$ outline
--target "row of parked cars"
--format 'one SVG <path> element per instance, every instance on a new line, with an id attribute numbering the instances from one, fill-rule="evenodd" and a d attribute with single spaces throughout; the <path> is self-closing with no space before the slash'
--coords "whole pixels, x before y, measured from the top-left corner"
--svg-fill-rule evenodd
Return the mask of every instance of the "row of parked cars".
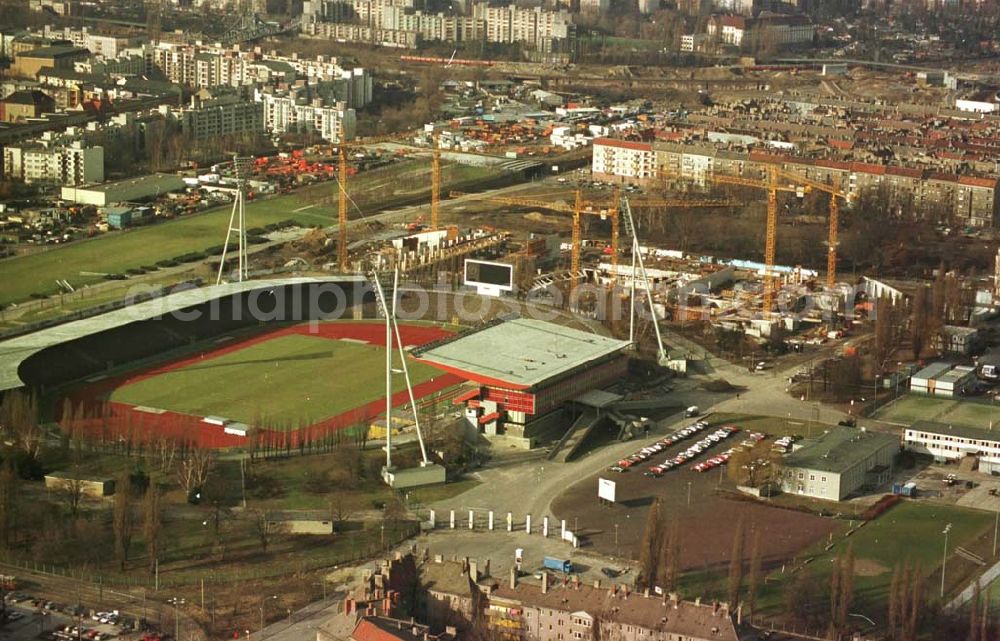
<path id="1" fill-rule="evenodd" d="M 699 421 L 682 429 L 647 446 L 630 456 L 619 461 L 609 469 L 616 472 L 624 472 L 632 467 L 648 460 L 653 456 L 677 443 L 687 439 L 708 428 L 709 424 L 704 421 Z"/>
<path id="2" fill-rule="evenodd" d="M 675 456 L 658 465 L 654 465 L 647 470 L 646 475 L 658 477 L 663 475 L 667 471 L 682 466 L 701 455 L 704 451 L 728 438 L 740 430 L 734 426 L 724 426 L 717 429 Z M 696 471 L 703 472 L 727 461 L 733 450 L 728 450 L 723 458 L 721 454 L 710 459 L 711 464 L 707 461 L 693 465 L 691 469 Z"/>
<path id="3" fill-rule="evenodd" d="M 51 634 L 50 638 L 56 641 L 75 641 L 79 640 L 98 641 L 103 641 L 118 636 L 81 626 L 65 625 L 58 625 Z"/>

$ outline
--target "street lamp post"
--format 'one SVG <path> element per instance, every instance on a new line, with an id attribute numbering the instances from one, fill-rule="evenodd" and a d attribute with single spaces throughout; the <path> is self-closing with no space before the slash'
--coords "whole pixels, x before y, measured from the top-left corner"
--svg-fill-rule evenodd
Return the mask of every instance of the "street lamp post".
<path id="1" fill-rule="evenodd" d="M 272 595 L 274 596 L 266 597 L 261 599 L 261 603 L 259 609 L 260 616 L 259 635 L 259 639 L 263 640 L 264 618 L 264 611 L 266 603 L 270 600 L 275 600 L 278 598 L 277 595 Z"/>
<path id="2" fill-rule="evenodd" d="M 942 598 L 944 597 L 945 589 L 946 562 L 947 560 L 947 548 L 948 534 L 952 526 L 949 522 L 943 530 L 944 538 L 944 547 L 942 567 L 941 577 L 940 596 Z"/>

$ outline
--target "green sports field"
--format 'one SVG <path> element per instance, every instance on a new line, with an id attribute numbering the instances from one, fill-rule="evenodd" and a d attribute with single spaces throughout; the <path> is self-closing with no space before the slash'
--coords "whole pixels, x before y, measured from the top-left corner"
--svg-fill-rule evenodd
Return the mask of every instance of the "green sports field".
<path id="1" fill-rule="evenodd" d="M 955 548 L 961 546 L 976 549 L 975 542 L 984 535 L 993 536 L 994 513 L 949 505 L 917 501 L 904 501 L 870 522 L 830 550 L 819 552 L 807 569 L 820 585 L 828 585 L 834 559 L 845 552 L 849 541 L 855 556 L 855 606 L 859 611 L 879 621 L 885 617 L 886 599 L 895 568 L 907 564 L 918 569 L 928 582 L 927 592 L 938 585 L 944 542 L 943 529 L 950 523 L 948 593 L 953 592 L 969 580 L 954 555 Z M 792 577 L 788 574 L 776 573 L 769 577 L 766 600 L 771 607 L 780 608 L 786 584 Z"/>
<path id="2" fill-rule="evenodd" d="M 876 415 L 878 419 L 897 424 L 908 425 L 917 420 L 923 420 L 982 428 L 988 427 L 991 421 L 1000 425 L 1000 408 L 990 404 L 967 400 L 961 400 L 913 395 L 906 395 L 880 409 Z"/>
<path id="3" fill-rule="evenodd" d="M 213 210 L 122 232 L 116 232 L 23 256 L 0 261 L 0 305 L 27 300 L 33 294 L 57 293 L 56 279 L 65 279 L 74 287 L 103 281 L 103 273 L 118 273 L 223 244 L 231 209 L 228 205 Z M 247 228 L 256 228 L 291 219 L 303 226 L 330 226 L 337 222 L 336 184 L 325 183 L 301 189 L 291 194 L 249 203 L 246 208 Z M 375 213 L 387 204 L 429 194 L 429 167 L 416 161 L 407 161 L 390 167 L 360 174 L 351 184 L 352 199 L 365 214 Z M 461 165 L 445 165 L 444 172 L 445 187 L 459 187 L 466 183 L 480 180 L 493 174 L 491 169 Z"/>
<path id="4" fill-rule="evenodd" d="M 219 416 L 252 424 L 258 422 L 279 429 L 295 429 L 348 411 L 384 397 L 384 349 L 364 344 L 313 336 L 292 334 L 278 337 L 213 358 L 209 358 L 122 386 L 113 392 L 110 400 L 202 416 Z M 438 370 L 410 359 L 408 363 L 412 384 L 418 384 L 442 373 Z M 394 391 L 406 390 L 403 376 L 394 376 Z"/>

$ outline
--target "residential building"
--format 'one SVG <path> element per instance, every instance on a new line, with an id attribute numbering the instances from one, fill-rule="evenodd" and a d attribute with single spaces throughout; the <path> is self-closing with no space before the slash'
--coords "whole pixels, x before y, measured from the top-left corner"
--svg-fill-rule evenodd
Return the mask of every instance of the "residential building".
<path id="1" fill-rule="evenodd" d="M 321 97 L 310 95 L 310 88 L 306 87 L 285 91 L 256 91 L 255 98 L 263 107 L 264 128 L 273 133 L 295 132 L 299 133 L 314 132 L 327 141 L 334 143 L 355 138 L 356 118 L 355 110 L 347 107 L 345 102 L 326 103 Z"/>
<path id="2" fill-rule="evenodd" d="M 602 587 L 599 581 L 594 584 L 584 584 L 577 578 L 567 581 L 556 581 L 544 571 L 540 583 L 521 581 L 512 573 L 509 582 L 484 581 L 487 590 L 485 611 L 488 628 L 502 638 L 517 638 L 529 641 L 563 641 L 569 639 L 605 638 L 626 641 L 738 641 L 741 637 L 740 613 L 731 609 L 724 603 L 705 603 L 680 600 L 676 594 L 655 595 L 649 590 L 634 593 L 627 585 Z"/>
<path id="3" fill-rule="evenodd" d="M 935 337 L 935 347 L 942 352 L 968 356 L 979 346 L 980 338 L 978 329 L 971 327 L 945 325 Z"/>
<path id="4" fill-rule="evenodd" d="M 991 420 L 989 426 L 978 427 L 948 424 L 919 420 L 904 430 L 903 442 L 904 448 L 915 453 L 933 456 L 936 462 L 954 462 L 963 460 L 967 456 L 976 458 L 979 471 L 986 473 L 1000 472 L 1000 430 L 993 431 Z"/>
<path id="5" fill-rule="evenodd" d="M 313 58 L 302 58 L 294 54 L 290 56 L 265 55 L 255 52 L 198 45 L 176 45 L 162 43 L 155 47 L 147 47 L 143 53 L 150 71 L 155 70 L 164 74 L 170 82 L 196 88 L 234 87 L 290 84 L 302 78 L 308 84 L 332 83 L 338 95 L 337 99 L 346 102 L 349 107 L 357 109 L 367 105 L 372 99 L 372 77 L 363 68 L 346 68 L 340 65 L 337 59 L 320 56 Z"/>
<path id="6" fill-rule="evenodd" d="M 5 178 L 14 178 L 29 183 L 46 183 L 60 185 L 79 185 L 87 183 L 102 182 L 104 178 L 104 149 L 99 146 L 85 146 L 80 140 L 67 145 L 58 145 L 50 146 L 36 142 L 23 145 L 8 145 L 3 150 L 3 174 Z"/>
<path id="7" fill-rule="evenodd" d="M 782 491 L 822 499 L 838 501 L 862 489 L 874 489 L 890 481 L 894 458 L 900 449 L 898 436 L 843 426 L 835 426 L 819 437 L 804 441 L 801 446 L 783 459 Z"/>
<path id="8" fill-rule="evenodd" d="M 792 47 L 812 44 L 815 36 L 815 29 L 807 17 L 800 15 L 765 15 L 755 18 L 746 17 L 742 15 L 713 15 L 706 24 L 706 34 L 724 44 L 740 48 L 765 47 Z"/>
<path id="9" fill-rule="evenodd" d="M 35 49 L 17 54 L 14 63 L 11 67 L 11 72 L 17 76 L 35 78 L 43 68 L 72 69 L 75 62 L 87 59 L 91 55 L 87 49 L 79 47 L 61 45 Z"/>
<path id="10" fill-rule="evenodd" d="M 127 37 L 96 34 L 87 27 L 76 29 L 69 27 L 58 29 L 45 24 L 42 35 L 46 38 L 55 39 L 62 39 L 70 43 L 74 46 L 87 49 L 91 54 L 108 58 L 115 58 L 127 48 L 135 45 L 138 39 Z"/>
<path id="11" fill-rule="evenodd" d="M 335 40 L 341 42 L 364 42 L 380 46 L 415 49 L 421 41 L 420 35 L 416 32 L 384 29 L 363 25 L 340 23 L 318 22 L 311 22 L 303 26 L 302 33 L 306 35 Z"/>
<path id="12" fill-rule="evenodd" d="M 595 179 L 646 183 L 656 179 L 656 168 L 655 155 L 651 144 L 638 142 L 617 140 L 606 138 L 598 138 L 593 141 L 592 172 Z"/>
<path id="13" fill-rule="evenodd" d="M 335 33 L 337 37 L 352 40 L 374 41 L 389 46 L 416 46 L 416 41 L 433 41 L 458 42 L 482 40 L 498 43 L 520 43 L 540 52 L 549 53 L 565 50 L 567 41 L 575 37 L 575 26 L 571 14 L 564 9 L 550 10 L 539 7 L 523 8 L 514 5 L 495 7 L 482 3 L 473 4 L 471 15 L 444 13 L 430 13 L 418 10 L 412 0 L 352 0 L 348 2 L 325 0 L 308 3 L 308 12 L 303 11 L 304 31 L 312 35 Z M 338 29 L 318 26 L 321 21 L 351 22 L 373 28 L 370 30 Z"/>
<path id="14" fill-rule="evenodd" d="M 699 34 L 683 34 L 681 38 L 680 51 L 685 52 L 696 52 L 702 50 L 707 39 L 706 34 Z"/>
<path id="15" fill-rule="evenodd" d="M 46 113 L 52 113 L 55 109 L 55 100 L 42 91 L 25 89 L 12 92 L 0 101 L 0 122 L 14 123 L 32 118 L 37 118 Z"/>
<path id="16" fill-rule="evenodd" d="M 265 131 L 262 104 L 251 100 L 245 100 L 236 95 L 225 94 L 214 98 L 211 93 L 203 92 L 192 97 L 189 106 L 182 108 L 174 108 L 164 105 L 160 105 L 160 113 L 178 122 L 182 132 L 192 140 L 197 141 L 219 136 L 260 133 Z"/>
<path id="17" fill-rule="evenodd" d="M 833 158 L 813 158 L 769 151 L 730 149 L 720 143 L 653 142 L 652 169 L 646 171 L 644 159 L 636 166 L 636 159 L 628 152 L 610 150 L 621 145 L 640 145 L 644 150 L 646 144 L 600 139 L 595 141 L 592 169 L 602 179 L 641 183 L 669 180 L 705 185 L 710 174 L 728 174 L 764 180 L 768 164 L 813 180 L 827 183 L 845 192 L 854 200 L 865 190 L 882 190 L 898 210 L 918 213 L 931 220 L 956 218 L 973 227 L 993 227 L 1000 212 L 1000 178 L 962 175 L 903 166 L 840 160 Z"/>

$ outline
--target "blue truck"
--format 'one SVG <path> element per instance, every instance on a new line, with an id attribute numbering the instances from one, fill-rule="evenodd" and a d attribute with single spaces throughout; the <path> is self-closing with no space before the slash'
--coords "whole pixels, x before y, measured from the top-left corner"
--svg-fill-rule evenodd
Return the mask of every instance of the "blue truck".
<path id="1" fill-rule="evenodd" d="M 572 562 L 567 559 L 558 559 L 560 558 L 546 556 L 543 560 L 543 568 L 565 573 L 571 573 L 573 570 Z"/>

